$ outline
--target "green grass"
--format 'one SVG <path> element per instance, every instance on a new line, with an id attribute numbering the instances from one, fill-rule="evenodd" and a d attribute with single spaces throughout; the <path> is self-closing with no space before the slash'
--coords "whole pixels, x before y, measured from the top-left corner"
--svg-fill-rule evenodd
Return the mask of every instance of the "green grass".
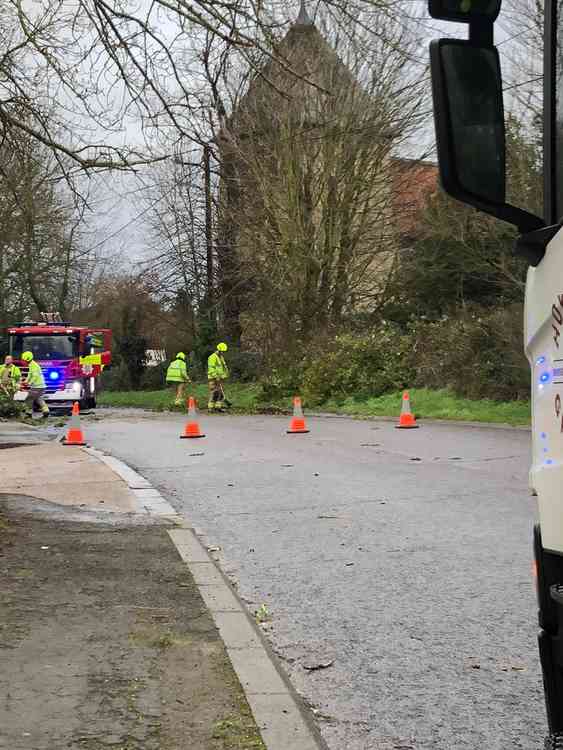
<path id="1" fill-rule="evenodd" d="M 157 391 L 103 391 L 98 398 L 99 404 L 103 406 L 120 407 L 135 407 L 158 411 L 175 410 L 181 410 L 174 406 L 174 398 L 172 389 L 164 389 Z M 259 386 L 254 384 L 248 384 L 232 383 L 227 387 L 227 396 L 234 405 L 233 411 L 243 413 L 252 413 L 258 411 L 258 402 Z M 195 396 L 198 408 L 206 408 L 208 400 L 208 384 L 194 384 L 186 390 L 187 396 Z"/>
<path id="2" fill-rule="evenodd" d="M 498 402 L 486 399 L 474 400 L 459 397 L 448 390 L 411 389 L 410 393 L 412 409 L 418 419 L 437 419 L 497 423 L 513 425 L 530 425 L 530 402 Z M 402 392 L 398 391 L 381 396 L 364 399 L 349 398 L 344 400 L 332 401 L 313 407 L 309 407 L 309 412 L 323 412 L 362 417 L 398 417 L 401 407 Z M 171 391 L 156 391 L 105 392 L 100 395 L 99 405 L 117 407 L 135 407 L 159 411 L 174 409 Z M 228 384 L 227 396 L 234 403 L 234 413 L 291 412 L 291 397 L 267 404 L 259 401 L 260 390 L 257 384 Z M 205 408 L 207 403 L 207 384 L 197 384 L 188 391 L 188 395 L 195 395 L 199 408 Z"/>
<path id="3" fill-rule="evenodd" d="M 418 419 L 430 418 L 435 419 L 482 422 L 522 425 L 530 425 L 530 405 L 528 401 L 500 402 L 485 399 L 473 400 L 457 396 L 449 390 L 410 389 L 411 408 Z M 398 391 L 380 396 L 361 400 L 348 399 L 344 401 L 326 403 L 322 407 L 322 411 L 363 417 L 376 416 L 398 416 L 401 406 L 402 392 Z"/>

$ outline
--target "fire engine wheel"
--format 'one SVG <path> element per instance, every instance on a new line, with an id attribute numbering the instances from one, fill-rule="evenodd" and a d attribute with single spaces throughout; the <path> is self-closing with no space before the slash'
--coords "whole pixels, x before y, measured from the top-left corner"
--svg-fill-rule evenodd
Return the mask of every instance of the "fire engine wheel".
<path id="1" fill-rule="evenodd" d="M 80 408 L 81 410 L 92 409 L 96 408 L 96 398 L 93 396 L 89 397 L 85 397 L 81 400 L 80 404 Z"/>

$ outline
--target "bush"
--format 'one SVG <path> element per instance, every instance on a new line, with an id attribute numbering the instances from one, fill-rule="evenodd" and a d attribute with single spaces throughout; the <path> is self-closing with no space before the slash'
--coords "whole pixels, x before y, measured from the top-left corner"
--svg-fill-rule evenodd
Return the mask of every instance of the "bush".
<path id="1" fill-rule="evenodd" d="M 241 382 L 254 382 L 259 378 L 261 367 L 261 358 L 259 354 L 255 352 L 248 352 L 230 347 L 227 353 L 227 362 L 229 369 L 231 378 Z"/>
<path id="2" fill-rule="evenodd" d="M 188 375 L 193 382 L 203 382 L 207 380 L 207 353 L 203 352 L 200 357 L 195 351 L 191 351 L 188 355 L 186 364 L 187 364 Z"/>
<path id="3" fill-rule="evenodd" d="M 155 366 L 146 367 L 141 377 L 140 384 L 140 390 L 147 390 L 152 391 L 164 388 L 167 368 L 169 363 L 160 363 Z"/>
<path id="4" fill-rule="evenodd" d="M 455 317 L 445 317 L 437 321 L 413 320 L 405 328 L 383 321 L 369 334 L 341 334 L 318 345 L 289 366 L 282 360 L 261 383 L 261 402 L 290 397 L 299 392 L 309 405 L 317 406 L 330 401 L 338 403 L 350 398 L 360 400 L 409 387 L 440 389 L 448 388 L 458 395 L 473 399 L 486 398 L 501 401 L 528 399 L 530 378 L 528 364 L 523 354 L 522 335 L 522 305 L 513 304 L 503 308 L 490 309 L 474 307 Z"/>
<path id="5" fill-rule="evenodd" d="M 131 390 L 131 383 L 128 369 L 127 368 L 124 363 L 112 365 L 109 369 L 105 369 L 102 375 L 101 384 L 102 389 L 110 391 L 126 391 Z"/>
<path id="6" fill-rule="evenodd" d="M 490 309 L 474 308 L 461 317 L 446 318 L 433 322 L 421 321 L 411 324 L 410 331 L 414 343 L 412 364 L 417 366 L 415 385 L 433 388 L 449 387 L 459 395 L 471 398 L 489 398 L 495 400 L 529 399 L 530 381 L 529 367 L 523 352 L 523 311 L 521 305 L 513 304 L 504 308 Z"/>
<path id="7" fill-rule="evenodd" d="M 410 364 L 410 339 L 395 326 L 384 321 L 374 331 L 366 335 L 344 334 L 336 337 L 319 350 L 310 353 L 306 358 L 301 387 L 302 393 L 307 402 L 312 405 L 318 405 L 330 399 L 339 401 L 351 397 L 378 396 L 388 391 L 400 389 L 412 383 L 414 372 Z"/>
<path id="8" fill-rule="evenodd" d="M 259 401 L 264 402 L 275 401 L 281 399 L 291 398 L 301 390 L 302 377 L 303 371 L 302 363 L 299 362 L 285 367 L 281 364 L 272 368 L 267 376 L 263 378 L 260 384 L 260 388 Z"/>
<path id="9" fill-rule="evenodd" d="M 13 400 L 12 396 L 8 396 L 1 392 L 0 393 L 0 419 L 7 419 L 19 417 L 23 412 L 23 402 L 18 402 Z"/>

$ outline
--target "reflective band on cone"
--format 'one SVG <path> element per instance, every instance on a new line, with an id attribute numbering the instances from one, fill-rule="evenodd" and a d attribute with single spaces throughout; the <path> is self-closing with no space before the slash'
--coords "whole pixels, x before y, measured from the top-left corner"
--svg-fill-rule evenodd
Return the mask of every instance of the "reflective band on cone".
<path id="1" fill-rule="evenodd" d="M 410 407 L 410 399 L 408 391 L 404 391 L 402 399 L 402 407 L 399 422 L 396 426 L 396 428 L 407 429 L 411 429 L 420 427 L 416 423 Z"/>
<path id="2" fill-rule="evenodd" d="M 202 438 L 206 436 L 201 432 L 198 421 L 194 397 L 189 397 L 188 404 L 188 420 L 184 428 L 184 433 L 179 437 L 182 439 L 187 439 Z"/>
<path id="3" fill-rule="evenodd" d="M 300 434 L 309 433 L 309 430 L 307 429 L 305 419 L 303 414 L 302 405 L 300 397 L 294 397 L 294 411 L 287 434 Z"/>
<path id="4" fill-rule="evenodd" d="M 62 443 L 63 445 L 86 446 L 86 444 L 80 425 L 79 406 L 78 402 L 74 402 L 72 409 L 72 414 L 67 434 Z"/>

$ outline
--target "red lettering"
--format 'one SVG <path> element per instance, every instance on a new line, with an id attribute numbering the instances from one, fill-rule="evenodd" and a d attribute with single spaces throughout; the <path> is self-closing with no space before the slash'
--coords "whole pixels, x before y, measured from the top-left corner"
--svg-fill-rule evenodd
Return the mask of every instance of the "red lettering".
<path id="1" fill-rule="evenodd" d="M 553 339 L 555 344 L 558 349 L 559 347 L 560 330 L 554 325 L 552 323 L 553 333 Z"/>
<path id="2" fill-rule="evenodd" d="M 554 304 L 553 306 L 552 304 L 552 316 L 556 322 L 560 325 L 563 324 L 563 314 L 562 314 L 560 309 Z"/>
<path id="3" fill-rule="evenodd" d="M 563 294 L 558 294 L 557 299 L 560 306 L 563 307 Z"/>

